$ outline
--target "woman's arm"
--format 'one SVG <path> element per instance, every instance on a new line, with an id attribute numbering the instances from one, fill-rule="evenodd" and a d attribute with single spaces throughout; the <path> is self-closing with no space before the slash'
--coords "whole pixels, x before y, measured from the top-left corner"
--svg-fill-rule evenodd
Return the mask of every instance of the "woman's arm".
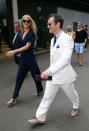
<path id="1" fill-rule="evenodd" d="M 10 57 L 14 55 L 16 53 L 18 53 L 26 50 L 30 48 L 29 47 L 32 45 L 30 44 L 32 43 L 28 42 L 27 43 L 25 46 L 18 49 L 16 49 L 12 51 L 8 51 L 6 54 L 6 56 Z"/>
<path id="2" fill-rule="evenodd" d="M 75 40 L 75 36 L 76 36 L 75 32 L 73 32 L 73 40 Z"/>

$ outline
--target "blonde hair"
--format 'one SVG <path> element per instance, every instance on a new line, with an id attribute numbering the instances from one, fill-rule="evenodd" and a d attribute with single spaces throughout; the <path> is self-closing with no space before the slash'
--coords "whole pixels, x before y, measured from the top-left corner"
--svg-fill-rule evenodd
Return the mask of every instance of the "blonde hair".
<path id="1" fill-rule="evenodd" d="M 26 14 L 22 17 L 21 24 L 21 28 L 23 32 L 24 30 L 23 23 L 24 17 L 27 17 L 30 21 L 31 19 L 31 26 L 28 28 L 32 29 L 35 33 L 37 32 L 37 28 L 35 23 L 33 19 L 32 19 L 30 15 Z"/>
<path id="2" fill-rule="evenodd" d="M 75 38 L 75 32 L 73 30 L 72 26 L 68 25 L 70 26 L 67 26 L 67 28 L 65 32 L 66 33 L 72 37 L 74 40 Z"/>
<path id="3" fill-rule="evenodd" d="M 71 32 L 72 30 L 71 31 L 72 27 L 73 26 L 68 25 L 70 26 L 67 26 L 66 32 Z"/>

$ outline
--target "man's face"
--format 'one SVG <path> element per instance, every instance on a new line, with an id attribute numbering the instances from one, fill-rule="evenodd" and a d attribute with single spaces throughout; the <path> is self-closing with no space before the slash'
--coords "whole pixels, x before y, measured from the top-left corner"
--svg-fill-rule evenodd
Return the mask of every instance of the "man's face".
<path id="1" fill-rule="evenodd" d="M 82 28 L 85 30 L 87 30 L 87 27 L 85 26 Z"/>
<path id="2" fill-rule="evenodd" d="M 14 29 L 17 33 L 19 31 L 20 27 L 18 24 L 14 24 Z"/>
<path id="3" fill-rule="evenodd" d="M 56 33 L 59 28 L 59 23 L 55 24 L 54 19 L 53 17 L 49 18 L 48 21 L 47 28 L 49 29 L 49 33 L 51 33 L 55 34 L 55 31 Z"/>
<path id="4" fill-rule="evenodd" d="M 79 23 L 78 25 L 78 29 L 81 29 L 82 28 L 82 24 Z"/>

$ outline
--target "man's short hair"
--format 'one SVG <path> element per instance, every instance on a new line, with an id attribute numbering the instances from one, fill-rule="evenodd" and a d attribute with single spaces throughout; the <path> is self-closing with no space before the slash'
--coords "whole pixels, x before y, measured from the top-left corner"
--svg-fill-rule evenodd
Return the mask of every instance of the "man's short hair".
<path id="1" fill-rule="evenodd" d="M 21 25 L 19 21 L 17 21 L 13 24 L 18 24 L 20 26 Z"/>
<path id="2" fill-rule="evenodd" d="M 64 20 L 61 15 L 54 13 L 55 14 L 50 14 L 48 18 L 48 19 L 52 17 L 54 18 L 54 21 L 56 25 L 59 21 L 60 23 L 60 28 L 62 28 L 64 23 Z"/>
<path id="3" fill-rule="evenodd" d="M 77 23 L 82 25 L 82 22 L 79 22 Z"/>

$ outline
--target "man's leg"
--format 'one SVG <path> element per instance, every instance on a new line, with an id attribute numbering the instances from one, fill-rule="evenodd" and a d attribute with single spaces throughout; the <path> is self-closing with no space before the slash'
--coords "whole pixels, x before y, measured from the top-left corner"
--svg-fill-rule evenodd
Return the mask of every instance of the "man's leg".
<path id="1" fill-rule="evenodd" d="M 78 109 L 79 107 L 79 97 L 77 91 L 75 90 L 74 83 L 72 82 L 70 83 L 61 85 L 61 87 L 64 91 L 68 97 L 70 101 L 71 101 L 73 105 L 73 109 Z"/>
<path id="2" fill-rule="evenodd" d="M 79 43 L 75 43 L 75 50 L 77 57 L 77 63 L 79 63 L 79 51 L 80 47 L 79 49 Z"/>
<path id="3" fill-rule="evenodd" d="M 83 53 L 80 53 L 79 55 L 80 67 L 82 65 Z"/>
<path id="4" fill-rule="evenodd" d="M 37 110 L 36 114 L 36 118 L 41 121 L 45 121 L 46 119 L 47 112 L 49 109 L 51 105 L 51 104 L 53 101 L 55 97 L 57 92 L 58 92 L 59 88 L 60 88 L 58 84 L 54 85 L 56 84 L 52 84 L 49 80 L 47 83 L 46 81 L 46 87 L 44 95 L 39 107 Z"/>
<path id="5" fill-rule="evenodd" d="M 79 53 L 77 53 L 77 63 L 81 62 L 80 61 Z"/>
<path id="6" fill-rule="evenodd" d="M 82 62 L 84 49 L 83 43 L 80 44 L 80 45 L 79 58 L 80 64 L 79 62 L 80 66 L 82 66 Z"/>

